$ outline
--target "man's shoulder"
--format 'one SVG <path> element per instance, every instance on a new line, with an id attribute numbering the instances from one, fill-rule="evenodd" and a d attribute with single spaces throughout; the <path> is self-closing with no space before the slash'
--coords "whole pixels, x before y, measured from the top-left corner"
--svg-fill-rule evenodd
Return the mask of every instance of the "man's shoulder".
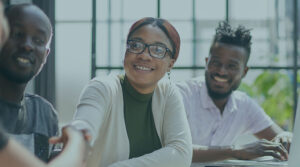
<path id="1" fill-rule="evenodd" d="M 52 106 L 52 104 L 47 100 L 43 97 L 36 94 L 25 93 L 25 96 L 26 100 L 34 101 L 42 104 Z"/>
<path id="2" fill-rule="evenodd" d="M 235 90 L 232 95 L 235 97 L 240 98 L 251 98 L 246 94 L 248 93 L 239 90 Z"/>
<path id="3" fill-rule="evenodd" d="M 253 105 L 253 103 L 256 103 L 255 100 L 251 97 L 245 92 L 238 90 L 237 90 L 233 92 L 231 96 L 234 100 L 238 102 L 239 104 L 244 105 L 246 104 Z"/>
<path id="4" fill-rule="evenodd" d="M 56 114 L 56 112 L 53 106 L 49 101 L 42 97 L 36 94 L 32 94 L 26 93 L 25 95 L 25 99 L 26 105 L 29 105 L 34 106 L 34 110 L 37 107 L 45 110 L 45 109 L 50 111 Z"/>
<path id="5" fill-rule="evenodd" d="M 25 96 L 25 98 L 26 108 L 30 115 L 34 116 L 32 117 L 47 118 L 46 121 L 49 123 L 53 123 L 53 122 L 57 124 L 57 113 L 53 106 L 49 101 L 42 97 L 36 94 L 30 94 L 26 93 Z"/>

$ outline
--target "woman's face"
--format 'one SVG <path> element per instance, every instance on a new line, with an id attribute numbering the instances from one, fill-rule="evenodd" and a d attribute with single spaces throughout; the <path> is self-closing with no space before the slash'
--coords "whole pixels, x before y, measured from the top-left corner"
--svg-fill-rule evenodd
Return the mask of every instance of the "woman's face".
<path id="1" fill-rule="evenodd" d="M 168 71 L 173 67 L 175 60 L 171 58 L 171 52 L 166 52 L 165 56 L 161 59 L 150 56 L 149 47 L 146 47 L 142 53 L 136 54 L 138 53 L 133 53 L 127 50 L 125 56 L 124 63 L 124 67 L 127 78 L 131 85 L 139 92 L 144 94 L 151 93 L 154 89 L 156 87 L 157 83 L 165 74 Z M 153 26 L 149 24 L 142 27 L 138 29 L 130 36 L 128 40 L 137 41 L 140 43 L 149 45 L 162 46 L 158 48 L 153 46 L 153 52 L 158 51 L 154 49 L 168 48 L 173 53 L 172 46 L 170 41 L 164 32 L 157 26 Z"/>

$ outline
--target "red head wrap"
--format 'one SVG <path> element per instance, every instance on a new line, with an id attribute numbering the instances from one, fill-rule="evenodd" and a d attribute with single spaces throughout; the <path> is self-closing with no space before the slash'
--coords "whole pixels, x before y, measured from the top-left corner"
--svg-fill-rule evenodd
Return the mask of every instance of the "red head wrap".
<path id="1" fill-rule="evenodd" d="M 144 18 L 143 18 L 134 23 L 131 27 L 128 34 L 127 39 L 128 40 L 133 33 L 138 29 L 144 26 L 149 24 L 157 26 L 165 33 L 171 42 L 172 47 L 173 51 L 173 57 L 175 60 L 176 61 L 178 57 L 180 48 L 180 37 L 176 29 L 166 20 L 158 18 L 146 17 Z"/>

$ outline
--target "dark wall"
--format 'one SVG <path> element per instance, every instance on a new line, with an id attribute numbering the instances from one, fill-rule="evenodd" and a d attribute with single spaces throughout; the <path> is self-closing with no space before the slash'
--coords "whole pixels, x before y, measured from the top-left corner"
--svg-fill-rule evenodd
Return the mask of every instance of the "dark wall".
<path id="1" fill-rule="evenodd" d="M 52 103 L 55 107 L 55 55 L 55 36 L 53 33 L 52 42 L 50 48 L 51 48 L 50 53 L 48 57 L 47 62 L 44 67 L 40 74 L 36 77 L 35 82 L 35 93 L 36 93 L 42 96 Z M 32 2 L 41 8 L 48 16 L 49 17 L 53 27 L 53 32 L 55 32 L 55 0 L 32 0 Z"/>

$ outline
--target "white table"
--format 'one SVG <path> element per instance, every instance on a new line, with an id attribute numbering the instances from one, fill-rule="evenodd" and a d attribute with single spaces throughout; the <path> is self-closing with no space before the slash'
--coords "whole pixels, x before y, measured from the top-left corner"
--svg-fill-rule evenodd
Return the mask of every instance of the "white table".
<path id="1" fill-rule="evenodd" d="M 261 161 L 243 160 L 226 160 L 224 161 L 213 162 L 205 163 L 192 163 L 191 167 L 198 167 L 213 166 L 230 167 L 286 167 L 288 166 L 287 161 Z"/>

